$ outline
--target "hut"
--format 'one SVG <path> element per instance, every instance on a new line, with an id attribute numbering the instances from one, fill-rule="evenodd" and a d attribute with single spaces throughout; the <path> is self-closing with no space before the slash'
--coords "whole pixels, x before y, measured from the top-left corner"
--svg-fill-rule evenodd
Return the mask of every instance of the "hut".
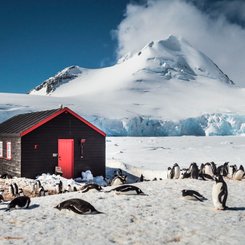
<path id="1" fill-rule="evenodd" d="M 51 174 L 60 171 L 64 178 L 73 178 L 81 176 L 81 172 L 88 170 L 92 172 L 94 176 L 105 176 L 105 133 L 67 107 L 57 109 L 35 112 L 17 115 L 0 124 L 0 174 L 8 174 L 13 176 L 22 177 L 33 178 L 43 173 L 49 173 Z"/>

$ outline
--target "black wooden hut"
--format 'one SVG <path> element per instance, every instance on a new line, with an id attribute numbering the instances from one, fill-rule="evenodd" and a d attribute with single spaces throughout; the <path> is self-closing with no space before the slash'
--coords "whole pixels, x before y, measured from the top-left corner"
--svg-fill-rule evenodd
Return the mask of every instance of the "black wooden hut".
<path id="1" fill-rule="evenodd" d="M 53 174 L 57 168 L 61 169 L 64 177 L 69 178 L 73 178 L 81 176 L 82 171 L 90 170 L 94 176 L 105 175 L 105 133 L 93 125 L 70 109 L 66 107 L 64 108 L 22 114 L 15 116 L 0 124 L 0 174 L 9 174 L 13 176 L 21 177 L 34 178 L 38 175 L 44 173 L 48 173 Z"/>

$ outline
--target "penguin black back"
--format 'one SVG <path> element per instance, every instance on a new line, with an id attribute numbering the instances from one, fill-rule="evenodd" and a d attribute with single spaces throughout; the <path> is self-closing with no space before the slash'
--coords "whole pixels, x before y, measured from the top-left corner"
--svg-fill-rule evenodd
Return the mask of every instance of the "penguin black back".
<path id="1" fill-rule="evenodd" d="M 20 208 L 28 208 L 30 204 L 31 201 L 29 197 L 27 196 L 21 196 L 17 197 L 14 199 L 9 203 L 7 208 L 6 211 L 10 211 L 12 209 L 17 208 L 15 207 Z"/>
<path id="2" fill-rule="evenodd" d="M 65 201 L 62 202 L 55 207 L 56 208 L 59 210 L 66 209 L 70 210 L 78 214 L 98 214 L 102 213 L 95 209 L 94 206 L 87 202 L 81 199 L 75 198 L 71 199 L 69 199 Z"/>

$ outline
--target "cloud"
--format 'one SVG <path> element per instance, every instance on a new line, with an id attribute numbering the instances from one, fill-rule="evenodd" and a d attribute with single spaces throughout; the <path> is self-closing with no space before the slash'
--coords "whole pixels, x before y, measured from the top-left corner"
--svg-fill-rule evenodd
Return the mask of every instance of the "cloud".
<path id="1" fill-rule="evenodd" d="M 148 0 L 146 4 L 142 5 L 129 4 L 126 10 L 125 17 L 119 25 L 115 33 L 118 43 L 117 55 L 120 57 L 130 52 L 134 53 L 141 49 L 148 43 L 153 40 L 165 39 L 172 34 L 185 38 L 189 42 L 196 48 L 204 53 L 212 59 L 221 69 L 225 73 L 238 85 L 245 87 L 245 30 L 242 26 L 230 21 L 229 17 L 231 18 L 233 13 L 235 14 L 240 13 L 242 22 L 244 19 L 243 12 L 239 10 L 238 0 L 227 2 L 222 6 L 217 2 L 213 11 L 205 11 L 197 6 L 194 1 L 174 0 Z M 241 8 L 245 8 L 245 4 L 240 4 Z M 217 11 L 222 9 L 223 12 Z M 229 13 L 229 8 L 232 11 Z"/>

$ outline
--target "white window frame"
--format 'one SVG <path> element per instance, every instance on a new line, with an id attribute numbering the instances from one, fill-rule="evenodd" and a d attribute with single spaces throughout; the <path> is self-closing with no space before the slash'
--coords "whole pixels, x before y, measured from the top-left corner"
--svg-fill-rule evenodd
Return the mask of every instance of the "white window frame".
<path id="1" fill-rule="evenodd" d="M 11 160 L 12 158 L 12 146 L 10 141 L 9 140 L 6 144 L 6 159 Z"/>
<path id="2" fill-rule="evenodd" d="M 3 158 L 3 141 L 0 141 L 0 158 Z"/>

